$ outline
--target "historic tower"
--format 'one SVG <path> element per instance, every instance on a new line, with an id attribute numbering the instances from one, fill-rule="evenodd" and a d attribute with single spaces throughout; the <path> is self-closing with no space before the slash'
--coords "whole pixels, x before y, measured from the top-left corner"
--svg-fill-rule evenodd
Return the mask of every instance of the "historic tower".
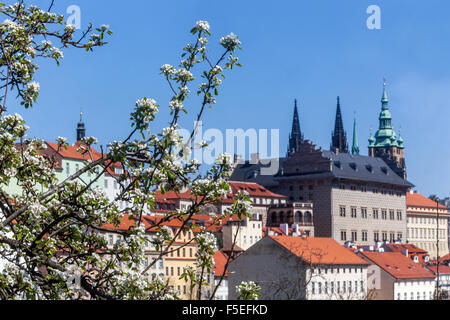
<path id="1" fill-rule="evenodd" d="M 354 120 L 353 132 L 353 136 L 352 153 L 354 155 L 359 155 L 360 153 L 359 145 L 358 140 L 356 125 L 356 116 Z"/>
<path id="2" fill-rule="evenodd" d="M 301 132 L 300 124 L 299 120 L 297 104 L 297 100 L 295 100 L 294 114 L 293 119 L 292 129 L 291 133 L 289 137 L 289 143 L 288 156 L 299 151 L 300 147 L 300 146 L 303 142 L 303 136 Z"/>
<path id="3" fill-rule="evenodd" d="M 81 139 L 85 137 L 85 125 L 82 119 L 83 112 L 80 112 L 80 120 L 77 126 L 77 141 L 83 140 Z"/>
<path id="4" fill-rule="evenodd" d="M 392 117 L 388 105 L 388 99 L 386 91 L 386 82 L 384 82 L 382 101 L 382 109 L 379 118 L 379 128 L 373 138 L 372 133 L 369 139 L 369 156 L 382 158 L 391 168 L 395 172 L 402 178 L 406 179 L 406 169 L 404 151 L 403 140 L 400 135 L 398 139 L 392 125 Z"/>
<path id="5" fill-rule="evenodd" d="M 343 153 L 348 153 L 348 147 L 346 133 L 344 130 L 343 122 L 342 117 L 340 105 L 340 100 L 338 96 L 337 99 L 337 107 L 334 132 L 332 132 L 332 144 L 331 142 L 330 150 L 336 153 L 340 152 Z"/>

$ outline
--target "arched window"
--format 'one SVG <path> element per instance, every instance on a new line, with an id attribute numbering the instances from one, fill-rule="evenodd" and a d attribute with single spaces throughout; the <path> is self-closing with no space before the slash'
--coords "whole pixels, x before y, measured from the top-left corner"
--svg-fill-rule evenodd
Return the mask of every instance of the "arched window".
<path id="1" fill-rule="evenodd" d="M 271 221 L 272 223 L 276 223 L 277 221 L 277 212 L 272 212 L 271 215 Z"/>
<path id="2" fill-rule="evenodd" d="M 292 211 L 288 211 L 287 214 L 287 218 L 285 222 L 287 223 L 291 223 L 293 220 L 293 215 Z"/>
<path id="3" fill-rule="evenodd" d="M 304 222 L 307 223 L 311 223 L 312 221 L 312 216 L 311 212 L 307 211 L 304 216 Z"/>
<path id="4" fill-rule="evenodd" d="M 295 214 L 295 222 L 298 223 L 302 223 L 303 221 L 303 217 L 301 212 L 299 211 L 298 210 Z"/>
<path id="5" fill-rule="evenodd" d="M 279 214 L 279 221 L 280 223 L 284 223 L 285 219 L 285 216 L 283 211 L 282 210 Z"/>

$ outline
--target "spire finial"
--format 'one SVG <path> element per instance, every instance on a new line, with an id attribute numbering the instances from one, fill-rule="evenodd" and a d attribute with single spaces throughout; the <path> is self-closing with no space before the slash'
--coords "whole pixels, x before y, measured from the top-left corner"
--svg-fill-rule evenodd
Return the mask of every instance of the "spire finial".
<path id="1" fill-rule="evenodd" d="M 354 122 L 353 133 L 353 137 L 352 154 L 355 155 L 359 155 L 359 151 L 360 152 L 358 139 L 356 125 L 356 111 L 354 111 Z"/>
<path id="2" fill-rule="evenodd" d="M 383 77 L 383 86 L 386 87 L 386 79 L 387 78 Z"/>

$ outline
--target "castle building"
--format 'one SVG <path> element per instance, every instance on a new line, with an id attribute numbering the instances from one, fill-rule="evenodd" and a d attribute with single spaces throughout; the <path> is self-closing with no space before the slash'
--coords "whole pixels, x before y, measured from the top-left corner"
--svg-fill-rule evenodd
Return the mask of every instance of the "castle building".
<path id="1" fill-rule="evenodd" d="M 349 241 L 362 245 L 384 240 L 389 241 L 406 240 L 406 194 L 413 185 L 395 171 L 399 166 L 392 166 L 391 159 L 384 154 L 381 158 L 375 155 L 382 150 L 375 147 L 381 143 L 374 142 L 374 154 L 370 156 L 357 155 L 357 136 L 354 142 L 354 154 L 349 153 L 343 128 L 339 102 L 333 137 L 342 138 L 332 142 L 332 151 L 326 151 L 319 148 L 310 141 L 302 138 L 304 136 L 291 134 L 289 144 L 296 147 L 291 149 L 287 157 L 273 160 L 279 161 L 279 172 L 273 176 L 261 175 L 261 168 L 269 166 L 261 163 L 253 164 L 248 162 L 236 165 L 230 179 L 237 181 L 255 182 L 278 194 L 287 196 L 289 202 L 312 202 L 314 206 L 314 235 L 318 237 L 330 237 L 343 244 Z M 388 128 L 390 124 L 386 93 L 384 88 L 381 128 Z M 300 127 L 295 116 L 297 109 L 295 107 L 293 130 Z M 382 135 L 387 131 L 380 131 L 377 135 L 381 142 Z M 397 139 L 395 150 L 399 150 L 399 143 Z M 395 147 L 384 148 L 390 150 Z"/>

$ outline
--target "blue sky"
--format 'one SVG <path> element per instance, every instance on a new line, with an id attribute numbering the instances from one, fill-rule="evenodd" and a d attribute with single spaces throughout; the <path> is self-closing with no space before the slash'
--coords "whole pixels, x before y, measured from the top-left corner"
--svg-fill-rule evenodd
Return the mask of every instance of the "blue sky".
<path id="1" fill-rule="evenodd" d="M 103 0 L 90 1 L 56 0 L 55 11 L 63 12 L 73 3 L 81 8 L 83 28 L 91 21 L 96 25 L 109 24 L 114 33 L 107 46 L 90 53 L 79 50 L 64 50 L 65 59 L 60 67 L 45 61 L 39 61 L 40 68 L 36 77 L 41 86 L 39 103 L 31 110 L 22 110 L 9 100 L 9 112 L 21 112 L 31 129 L 30 135 L 53 141 L 59 136 L 66 136 L 73 142 L 80 109 L 84 112 L 88 135 L 97 136 L 102 144 L 125 138 L 130 129 L 129 115 L 136 100 L 145 96 L 153 98 L 165 106 L 171 94 L 159 74 L 159 67 L 166 62 L 177 66 L 182 47 L 190 40 L 189 30 L 197 20 L 208 20 L 211 26 L 210 48 L 216 48 L 220 37 L 231 32 L 239 35 L 244 49 L 238 54 L 243 67 L 228 74 L 215 108 L 205 114 L 204 127 L 221 129 L 252 128 L 280 129 L 280 154 L 285 152 L 292 120 L 294 98 L 299 100 L 301 126 L 305 137 L 325 148 L 329 148 L 336 107 L 336 96 L 340 95 L 344 121 L 350 144 L 354 112 L 357 116 L 359 141 L 362 154 L 366 154 L 370 127 L 377 129 L 383 77 L 387 78 L 391 112 L 396 132 L 400 127 L 405 142 L 408 177 L 424 195 L 450 196 L 450 22 L 448 18 L 450 2 L 444 0 L 416 1 L 407 0 L 385 1 L 378 0 L 314 1 L 158 1 L 130 0 L 126 4 Z M 368 30 L 366 8 L 373 3 L 381 8 L 381 30 Z M 166 126 L 168 112 L 163 111 L 155 127 Z M 187 107 L 194 115 L 197 107 L 195 98 Z M 50 1 L 28 1 L 46 8 Z M 190 125 L 193 117 L 187 117 L 185 124 Z M 219 51 L 211 49 L 211 55 L 217 55 Z"/>

